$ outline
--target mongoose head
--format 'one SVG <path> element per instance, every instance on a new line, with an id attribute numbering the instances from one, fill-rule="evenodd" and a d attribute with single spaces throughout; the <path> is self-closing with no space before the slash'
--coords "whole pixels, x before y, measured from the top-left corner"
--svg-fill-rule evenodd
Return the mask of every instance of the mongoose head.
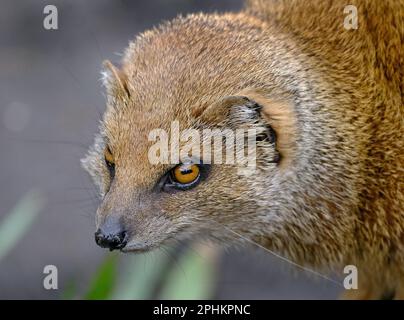
<path id="1" fill-rule="evenodd" d="M 129 45 L 119 69 L 106 61 L 103 76 L 107 94 L 107 107 L 95 142 L 82 162 L 99 188 L 102 200 L 96 216 L 98 242 L 103 246 L 124 251 L 146 251 L 172 241 L 193 237 L 202 237 L 228 244 L 238 240 L 244 241 L 253 240 L 281 250 L 286 241 L 290 249 L 302 242 L 316 244 L 323 240 L 316 232 L 319 216 L 336 221 L 325 236 L 336 242 L 336 229 L 345 227 L 348 222 L 341 218 L 340 212 L 352 197 L 349 186 L 342 188 L 333 174 L 324 169 L 321 174 L 311 175 L 313 168 L 317 166 L 315 149 L 322 147 L 322 135 L 334 132 L 325 125 L 314 132 L 311 116 L 297 113 L 297 107 L 315 108 L 316 98 L 308 92 L 309 83 L 316 81 L 306 74 L 306 68 L 300 66 L 301 53 L 292 54 L 296 49 L 285 36 L 265 33 L 263 22 L 248 16 L 227 14 L 223 15 L 194 15 L 177 19 L 154 30 L 145 32 Z M 174 161 L 167 163 L 150 163 L 150 151 L 156 141 L 151 141 L 149 135 L 156 128 L 172 134 L 172 124 L 177 121 L 180 129 L 194 129 L 200 132 L 207 128 L 256 130 L 256 170 L 249 174 L 240 174 L 241 163 L 209 163 L 202 155 L 191 164 Z M 340 157 L 330 149 L 327 158 L 332 158 L 338 163 Z M 331 199 L 337 194 L 341 200 L 337 206 Z M 317 140 L 304 138 L 314 134 Z M 298 124 L 301 119 L 306 121 L 304 125 Z M 317 121 L 323 120 L 319 114 Z"/>

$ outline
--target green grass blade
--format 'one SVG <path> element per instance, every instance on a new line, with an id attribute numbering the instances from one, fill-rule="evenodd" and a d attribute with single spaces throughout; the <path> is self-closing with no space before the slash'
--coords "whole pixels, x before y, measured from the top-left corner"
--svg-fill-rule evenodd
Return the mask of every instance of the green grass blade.
<path id="1" fill-rule="evenodd" d="M 132 261 L 128 264 L 123 284 L 118 289 L 112 298 L 125 300 L 134 299 L 151 299 L 153 291 L 167 262 L 168 257 L 161 251 L 147 254 L 142 254 L 129 257 Z"/>
<path id="2" fill-rule="evenodd" d="M 65 286 L 65 288 L 61 295 L 61 299 L 64 300 L 72 300 L 76 298 L 77 298 L 77 291 L 78 293 L 76 282 L 72 281 L 69 281 Z"/>
<path id="3" fill-rule="evenodd" d="M 25 195 L 17 204 L 5 218 L 0 221 L 0 260 L 11 250 L 26 233 L 34 221 L 39 212 L 44 208 L 44 200 L 38 192 L 39 191 L 32 190 Z"/>
<path id="4" fill-rule="evenodd" d="M 91 284 L 87 294 L 85 295 L 85 299 L 90 300 L 102 300 L 110 298 L 113 291 L 115 287 L 117 275 L 117 266 L 118 258 L 116 254 L 109 254 L 106 258 L 97 271 L 95 276 Z"/>
<path id="5" fill-rule="evenodd" d="M 173 268 L 171 273 L 169 273 L 165 284 L 160 295 L 160 298 L 165 299 L 207 299 L 212 298 L 214 278 L 215 278 L 215 271 L 216 253 L 209 248 L 202 248 L 207 254 L 202 253 L 202 255 L 197 254 L 191 247 L 181 258 L 179 262 L 180 268 Z"/>

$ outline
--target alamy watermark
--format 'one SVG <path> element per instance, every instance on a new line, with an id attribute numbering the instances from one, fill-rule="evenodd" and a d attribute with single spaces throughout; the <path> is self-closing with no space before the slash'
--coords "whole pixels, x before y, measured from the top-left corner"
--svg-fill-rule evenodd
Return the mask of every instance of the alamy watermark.
<path id="1" fill-rule="evenodd" d="M 352 5 L 348 5 L 344 7 L 344 14 L 346 14 L 343 25 L 346 30 L 353 30 L 351 29 L 357 30 L 358 28 L 358 10 L 356 6 Z"/>
<path id="2" fill-rule="evenodd" d="M 346 274 L 343 281 L 343 285 L 346 290 L 354 290 L 358 289 L 358 270 L 356 266 L 354 265 L 346 265 L 344 268 L 343 273 Z"/>
<path id="3" fill-rule="evenodd" d="M 54 265 L 46 265 L 43 270 L 43 273 L 47 275 L 43 278 L 43 285 L 44 289 L 49 290 L 57 290 L 58 288 L 58 270 L 56 266 Z"/>
<path id="4" fill-rule="evenodd" d="M 56 6 L 54 5 L 46 5 L 43 10 L 43 13 L 46 15 L 43 21 L 43 27 L 47 30 L 57 30 L 58 28 L 58 10 Z"/>
<path id="5" fill-rule="evenodd" d="M 160 128 L 151 130 L 148 137 L 149 141 L 155 143 L 148 149 L 148 159 L 151 164 L 172 164 L 185 163 L 223 164 L 238 165 L 238 174 L 250 174 L 255 172 L 256 166 L 256 143 L 257 129 L 236 129 L 236 130 L 216 128 L 199 130 L 195 129 L 188 129 L 180 130 L 179 121 L 173 121 L 171 124 L 170 132 Z"/>

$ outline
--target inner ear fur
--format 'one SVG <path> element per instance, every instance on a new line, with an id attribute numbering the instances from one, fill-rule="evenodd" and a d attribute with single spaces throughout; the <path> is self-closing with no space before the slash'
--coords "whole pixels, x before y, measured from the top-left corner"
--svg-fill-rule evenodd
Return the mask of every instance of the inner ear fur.
<path id="1" fill-rule="evenodd" d="M 250 90 L 246 90 L 238 94 L 244 96 L 261 106 L 261 116 L 272 128 L 275 132 L 277 137 L 276 146 L 281 155 L 281 160 L 280 165 L 284 167 L 290 164 L 295 155 L 296 149 L 296 119 L 292 103 L 288 99 L 282 98 L 272 98 L 258 91 Z"/>
<path id="2" fill-rule="evenodd" d="M 202 113 L 199 117 L 199 119 L 201 122 L 216 126 L 222 125 L 228 118 L 230 114 L 231 108 L 235 106 L 241 106 L 250 102 L 247 97 L 235 95 L 236 96 L 229 96 L 225 97 L 214 103 L 208 106 Z"/>
<path id="3" fill-rule="evenodd" d="M 225 122 L 230 115 L 231 107 L 244 105 L 254 103 L 259 105 L 260 114 L 262 118 L 276 133 L 276 148 L 281 156 L 280 167 L 284 168 L 288 166 L 294 158 L 296 151 L 296 119 L 292 103 L 287 98 L 272 97 L 256 90 L 244 90 L 233 96 L 228 96 L 209 106 L 201 115 L 201 120 L 206 123 L 213 125 L 219 125 Z"/>
<path id="4" fill-rule="evenodd" d="M 127 78 L 125 74 L 108 60 L 103 61 L 104 73 L 104 84 L 107 90 L 107 95 L 119 95 L 123 94 L 129 97 L 130 95 L 129 90 L 127 84 Z"/>

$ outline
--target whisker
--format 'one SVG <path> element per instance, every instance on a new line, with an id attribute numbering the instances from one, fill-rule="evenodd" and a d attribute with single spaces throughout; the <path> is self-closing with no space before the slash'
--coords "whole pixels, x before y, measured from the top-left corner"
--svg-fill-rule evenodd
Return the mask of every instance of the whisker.
<path id="1" fill-rule="evenodd" d="M 98 193 L 94 184 L 90 183 L 90 185 L 88 180 L 85 180 L 85 183 L 82 179 L 81 181 L 81 185 L 85 188 L 87 188 L 83 185 L 85 184 L 88 186 L 89 184 L 91 188 L 84 189 L 90 197 L 92 201 L 94 207 L 96 208 L 99 206 L 99 202 Z"/>
<path id="2" fill-rule="evenodd" d="M 63 190 L 68 191 L 84 190 L 93 190 L 93 187 L 68 187 Z"/>
<path id="3" fill-rule="evenodd" d="M 80 217 L 84 217 L 90 221 L 93 221 L 93 213 L 87 212 L 89 211 L 80 210 L 78 214 Z"/>
<path id="4" fill-rule="evenodd" d="M 163 245 L 161 248 L 164 253 L 170 258 L 173 263 L 172 264 L 179 268 L 184 276 L 185 278 L 186 276 L 186 275 L 185 271 L 181 265 L 181 264 L 178 259 L 178 257 L 181 253 L 179 252 L 183 251 L 179 248 L 183 245 L 180 243 L 178 247 L 176 249 L 177 252 L 173 252 L 165 246 Z"/>
<path id="5" fill-rule="evenodd" d="M 62 144 L 71 145 L 77 147 L 82 148 L 87 150 L 89 145 L 84 144 L 79 142 L 64 140 L 54 140 L 42 139 L 22 138 L 16 138 L 14 139 L 18 140 L 22 142 L 33 143 L 56 144 Z"/>
<path id="6" fill-rule="evenodd" d="M 214 222 L 220 225 L 228 231 L 234 235 L 235 235 L 244 240 L 260 248 L 269 253 L 277 258 L 290 264 L 302 270 L 322 278 L 335 284 L 339 286 L 343 287 L 343 285 L 337 281 L 325 275 L 307 267 L 301 265 L 271 250 L 240 234 L 226 226 L 216 221 L 212 220 Z"/>
<path id="7" fill-rule="evenodd" d="M 60 60 L 60 64 L 61 66 L 67 73 L 72 79 L 74 83 L 79 90 L 82 95 L 85 95 L 86 99 L 89 101 L 88 93 L 83 90 L 83 86 L 81 82 L 80 81 L 70 69 L 66 66 L 62 60 Z M 95 109 L 99 115 L 99 119 L 103 118 L 102 117 L 102 113 L 98 106 L 99 105 L 94 105 L 91 101 L 90 105 L 92 108 L 96 108 Z"/>

